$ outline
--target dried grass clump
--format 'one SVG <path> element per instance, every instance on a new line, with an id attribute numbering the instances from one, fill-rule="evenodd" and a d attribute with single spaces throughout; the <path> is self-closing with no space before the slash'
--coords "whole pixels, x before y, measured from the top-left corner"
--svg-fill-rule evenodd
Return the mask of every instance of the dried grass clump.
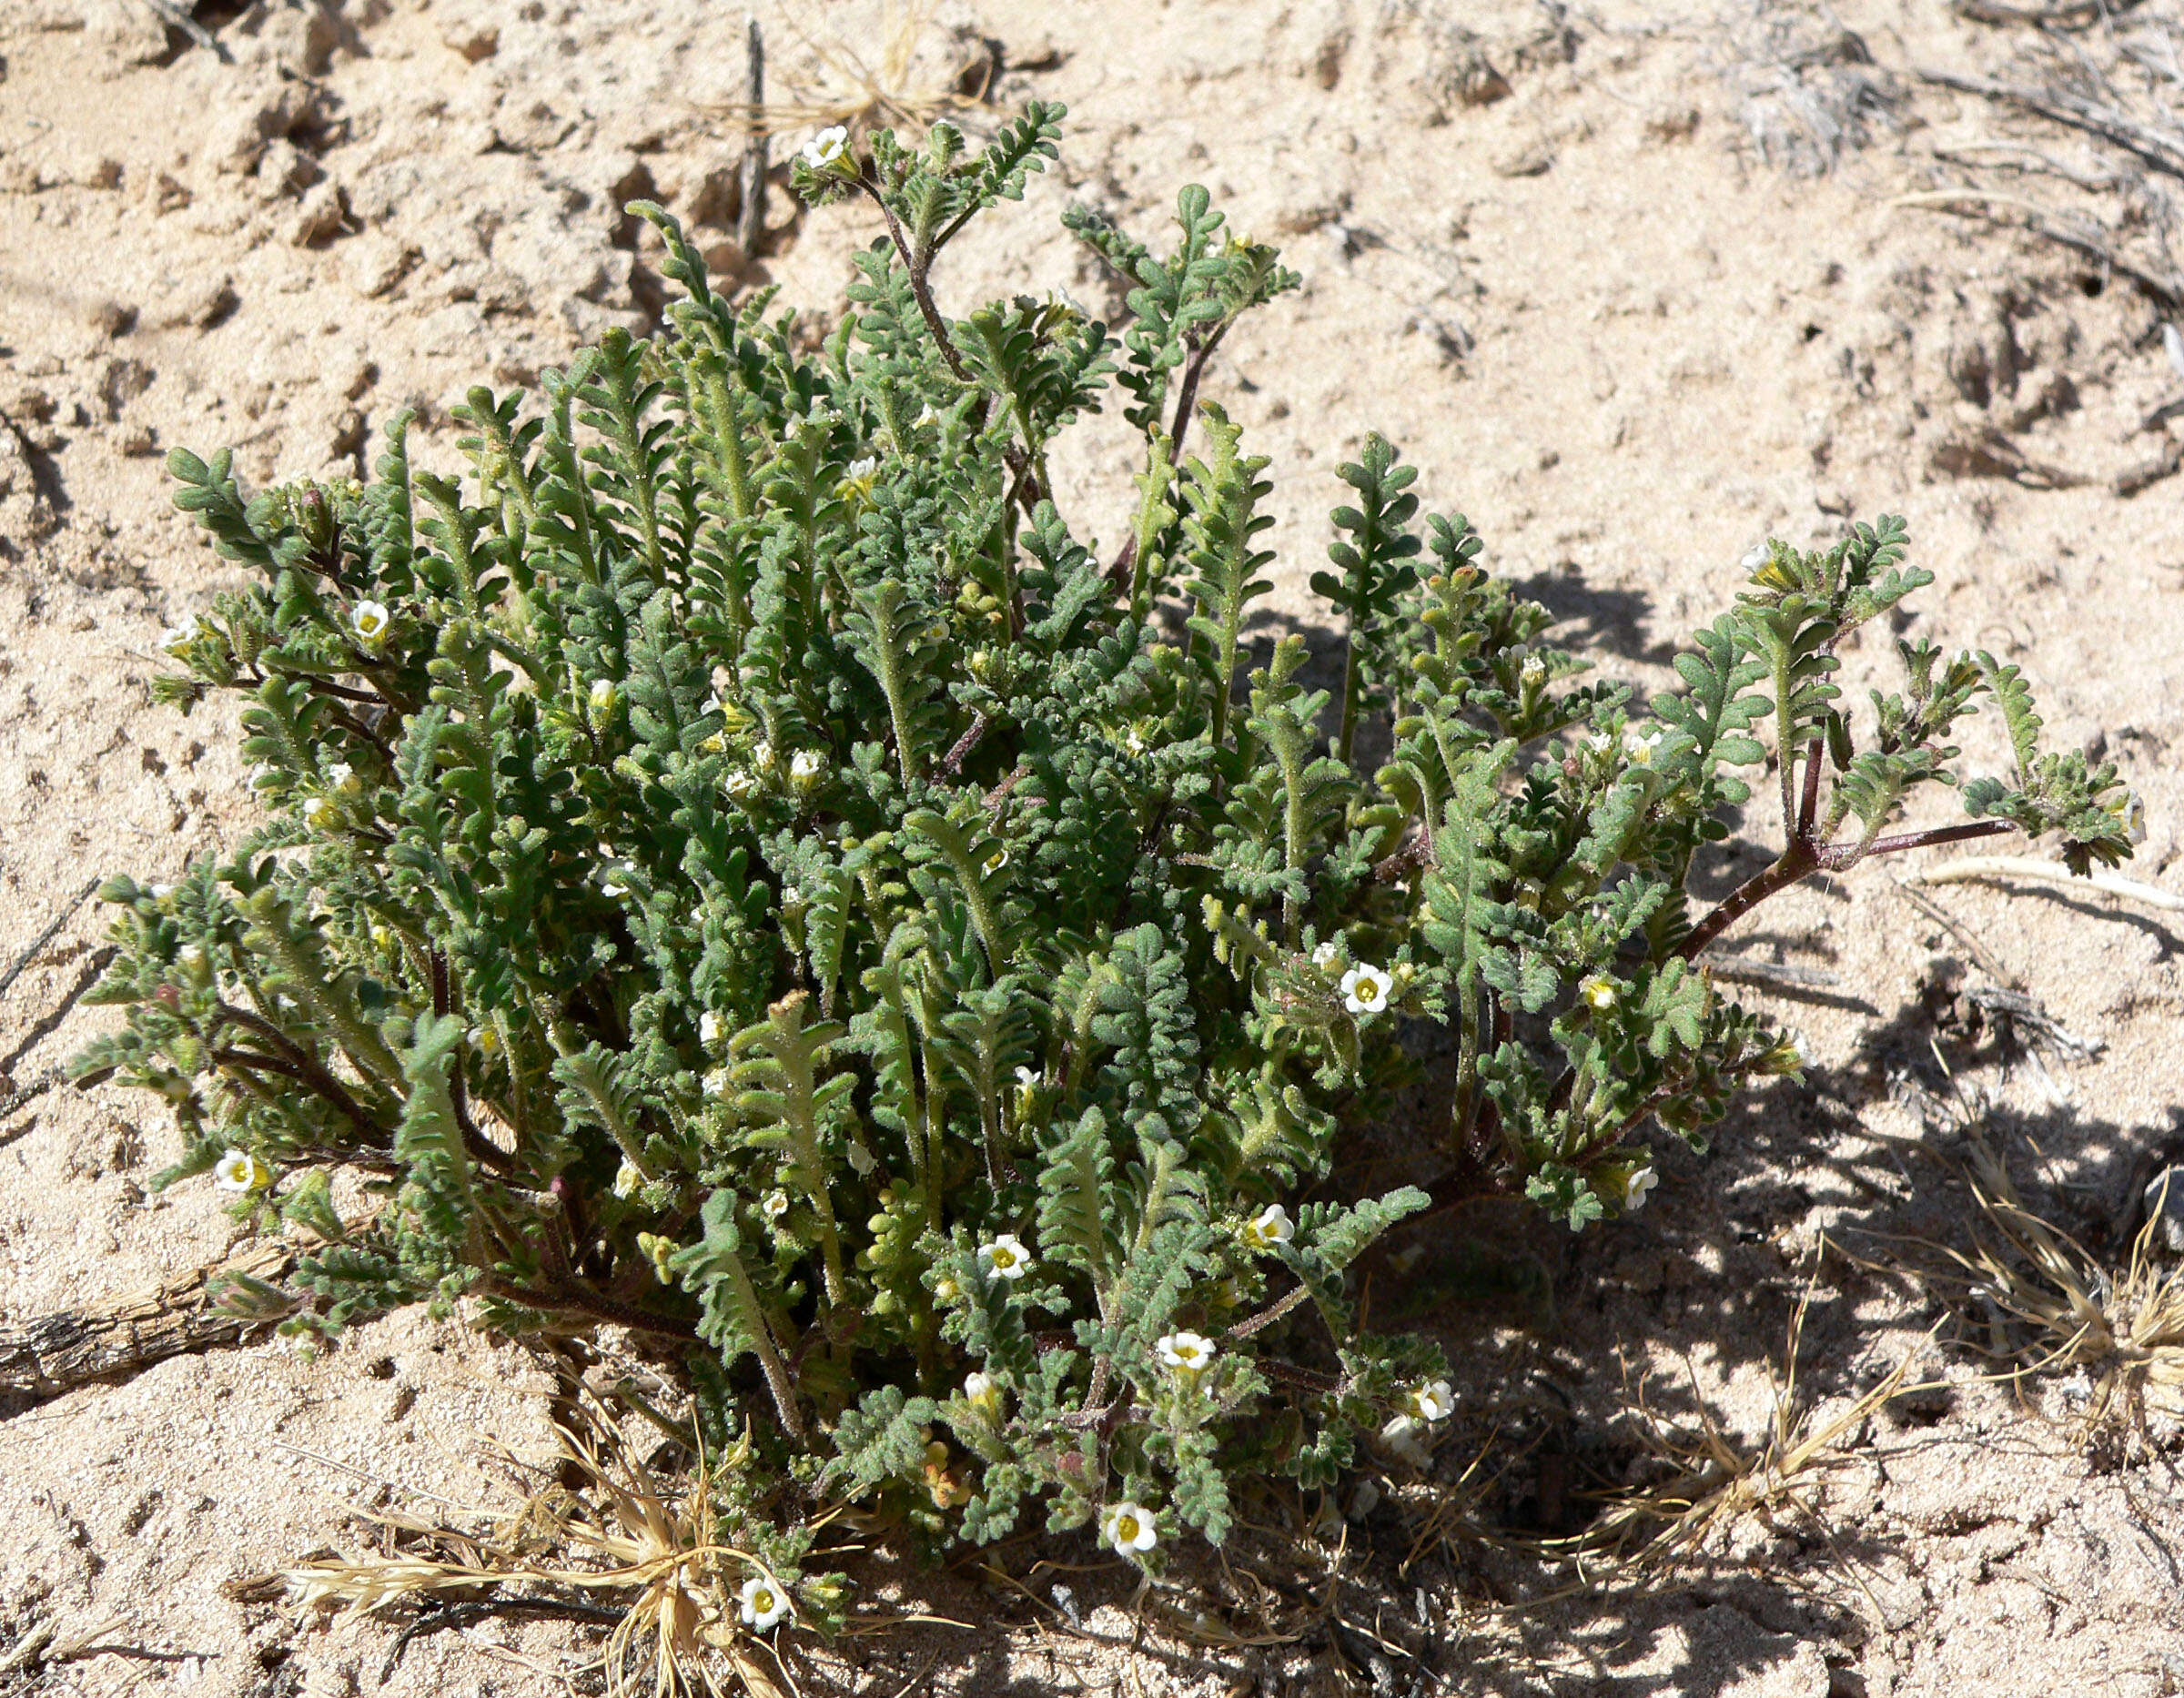
<path id="1" fill-rule="evenodd" d="M 1845 1442 L 1906 1387 L 1911 1356 L 1876 1384 L 1825 1420 L 1815 1422 L 1816 1408 L 1799 1394 L 1798 1370 L 1803 1329 L 1812 1293 L 1809 1287 L 1790 1318 L 1782 1366 L 1769 1362 L 1772 1416 L 1758 1442 L 1747 1448 L 1724 1429 L 1697 1397 L 1698 1430 L 1671 1425 L 1650 1408 L 1641 1381 L 1634 1404 L 1640 1442 L 1665 1472 L 1655 1483 L 1611 1496 L 1597 1521 L 1578 1536 L 1542 1544 L 1542 1551 L 1586 1561 L 1607 1558 L 1643 1571 L 1698 1551 L 1748 1517 L 1795 1513 L 1825 1539 L 1830 1534 L 1813 1491 L 1824 1475 L 1854 1460 Z"/>
<path id="2" fill-rule="evenodd" d="M 2001 1158 L 1976 1132 L 1968 1136 L 1967 1177 L 1986 1230 L 1975 1230 L 1970 1254 L 1938 1246 L 1961 1272 L 1926 1276 L 1945 1287 L 1968 1324 L 1987 1337 L 1974 1347 L 1990 1359 L 2008 1365 L 2006 1376 L 2021 1385 L 2038 1376 L 2084 1372 L 2090 1388 L 2072 1423 L 2081 1442 L 2129 1431 L 2145 1438 L 2149 1415 L 2184 1419 L 2184 1266 L 2162 1268 L 2154 1254 L 2161 1211 L 2155 1209 L 2136 1237 L 2123 1274 L 2112 1279 L 2074 1238 L 2032 1213 L 2022 1201 Z"/>
<path id="3" fill-rule="evenodd" d="M 768 1698 L 780 1689 L 753 1658 L 760 1642 L 738 1621 L 737 1588 L 752 1575 L 773 1581 L 761 1559 L 715 1540 L 714 1465 L 703 1454 L 681 1482 L 662 1478 L 635 1456 L 619 1429 L 606 1417 L 585 1410 L 561 1432 L 564 1460 L 581 1479 L 575 1490 L 547 1483 L 516 1511 L 477 1531 L 396 1513 L 359 1513 L 388 1536 L 389 1552 L 310 1562 L 282 1575 L 301 1609 L 337 1607 L 348 1621 L 379 1614 L 397 1605 L 481 1598 L 535 1612 L 545 1600 L 595 1601 L 624 1611 L 603 1646 L 601 1663 L 610 1698 L 629 1698 L 648 1686 L 654 1698 L 744 1692 Z"/>
<path id="4" fill-rule="evenodd" d="M 996 66 L 983 44 L 978 54 L 957 64 L 943 83 L 917 80 L 932 9 L 929 0 L 888 5 L 876 60 L 868 60 L 837 35 L 820 39 L 799 28 L 794 10 L 788 13 L 786 26 L 823 66 L 823 79 L 815 85 L 791 84 L 785 98 L 741 103 L 714 108 L 752 132 L 774 135 L 839 125 L 857 138 L 883 126 L 920 133 L 939 117 L 974 106 L 984 97 Z"/>

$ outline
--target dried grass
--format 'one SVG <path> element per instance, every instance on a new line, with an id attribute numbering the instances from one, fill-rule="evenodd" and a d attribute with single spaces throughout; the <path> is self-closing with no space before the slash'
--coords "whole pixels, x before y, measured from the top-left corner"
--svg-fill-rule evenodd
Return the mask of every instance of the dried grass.
<path id="1" fill-rule="evenodd" d="M 586 1408 L 575 1425 L 561 1427 L 564 1458 L 581 1478 L 576 1491 L 551 1483 L 532 1493 L 515 1514 L 489 1520 L 483 1531 L 396 1513 L 362 1514 L 387 1537 L 389 1552 L 310 1562 L 283 1574 L 299 1608 L 336 1607 L 351 1622 L 397 1606 L 480 1595 L 536 1602 L 541 1596 L 596 1600 L 626 1611 L 603 1646 L 602 1664 L 610 1698 L 627 1698 L 647 1686 L 655 1698 L 747 1692 L 756 1698 L 775 1698 L 780 1687 L 755 1660 L 757 1642 L 738 1622 L 735 1592 L 746 1576 L 772 1577 L 759 1558 L 714 1539 L 713 1463 L 703 1455 L 685 1481 L 663 1481 L 638 1459 L 612 1420 Z"/>
<path id="2" fill-rule="evenodd" d="M 2079 37 L 2051 27 L 2012 31 L 2015 63 L 2007 77 L 1980 76 L 1953 66 L 1920 66 L 1920 79 L 1986 103 L 2011 134 L 1943 138 L 1935 146 L 1936 178 L 1928 189 L 1898 197 L 1893 203 L 2012 225 L 2075 250 L 2137 283 L 2172 307 L 2184 304 L 2184 23 L 2169 7 L 2124 19 L 2107 16 Z"/>
<path id="3" fill-rule="evenodd" d="M 986 62 L 984 54 L 956 66 L 944 85 L 915 82 L 931 18 L 931 0 L 898 0 L 886 7 L 876 63 L 869 61 L 837 35 L 824 40 L 804 33 L 790 11 L 785 26 L 823 66 L 823 80 L 812 86 L 791 82 L 786 99 L 717 106 L 708 109 L 749 131 L 770 136 L 838 125 L 857 136 L 887 126 L 905 131 L 922 130 L 942 116 L 976 106 L 986 91 L 983 86 L 961 92 Z"/>
<path id="4" fill-rule="evenodd" d="M 2072 1424 L 2081 1442 L 2128 1432 L 2146 1436 L 2149 1414 L 2184 1418 L 2184 1266 L 2163 1268 L 2153 1253 L 2161 1212 L 2156 1208 L 2135 1238 L 2123 1273 L 2111 1279 L 2078 1240 L 2026 1208 L 2002 1160 L 1977 1132 L 1970 1132 L 1967 1179 L 1986 1229 L 1974 1231 L 1970 1253 L 1934 1245 L 1955 1271 L 1924 1270 L 1928 1281 L 1944 1288 L 1986 1358 L 2009 1366 L 1998 1376 L 2020 1386 L 2040 1376 L 2083 1371 L 2090 1389 Z"/>
<path id="5" fill-rule="evenodd" d="M 1910 1355 L 1883 1380 L 1822 1421 L 1799 1390 L 1798 1370 L 1804 1324 L 1814 1290 L 1809 1285 L 1790 1318 L 1782 1366 L 1769 1363 L 1771 1417 L 1757 1443 L 1746 1447 L 1724 1427 L 1694 1391 L 1700 1423 L 1696 1430 L 1673 1425 L 1653 1411 L 1641 1381 L 1633 1406 L 1640 1441 L 1666 1473 L 1657 1483 L 1611 1496 L 1596 1522 L 1577 1536 L 1540 1544 L 1542 1554 L 1567 1556 L 1581 1562 L 1608 1559 L 1638 1570 L 1654 1569 L 1701 1550 L 1745 1518 L 1795 1512 L 1825 1538 L 1831 1537 L 1814 1490 L 1825 1475 L 1855 1460 L 1845 1443 L 1893 1399 L 1906 1391 Z"/>

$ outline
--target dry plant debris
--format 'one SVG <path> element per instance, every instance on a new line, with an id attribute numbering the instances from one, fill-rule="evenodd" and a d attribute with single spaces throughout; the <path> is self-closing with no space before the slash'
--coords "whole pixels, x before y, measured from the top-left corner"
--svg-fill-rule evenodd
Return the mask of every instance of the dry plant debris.
<path id="1" fill-rule="evenodd" d="M 2079 1242 L 2026 1207 L 2001 1157 L 1976 1129 L 1969 1129 L 1967 1178 L 1986 1230 L 1974 1230 L 1970 1253 L 1937 1246 L 1960 1272 L 1926 1271 L 1927 1280 L 1942 1289 L 1977 1340 L 1974 1346 L 1987 1359 L 2009 1365 L 2003 1376 L 2022 1384 L 2043 1376 L 2082 1373 L 2086 1389 L 2071 1425 L 2080 1442 L 2128 1434 L 2150 1439 L 2149 1419 L 2184 1416 L 2184 1265 L 2163 1266 L 2157 1253 L 2161 1210 L 2157 1207 L 2134 1239 L 2125 1270 L 2112 1278 Z"/>
<path id="2" fill-rule="evenodd" d="M 398 1605 L 486 1595 L 497 1604 L 531 1611 L 599 1598 L 623 1612 L 602 1651 L 600 1663 L 611 1698 L 649 1689 L 655 1696 L 743 1691 L 766 1698 L 779 1688 L 757 1660 L 763 1633 L 781 1619 L 788 1594 L 757 1557 L 716 1540 L 713 1499 L 716 1464 L 702 1453 L 687 1478 L 669 1480 L 641 1460 L 612 1418 L 580 1403 L 578 1420 L 561 1427 L 565 1460 L 581 1478 L 576 1489 L 544 1483 L 513 1516 L 490 1517 L 483 1532 L 453 1525 L 455 1514 L 430 1521 L 401 1513 L 359 1512 L 359 1519 L 383 1531 L 389 1552 L 330 1557 L 306 1562 L 284 1575 L 300 1611 L 336 1605 L 348 1620 L 379 1613 Z"/>
<path id="3" fill-rule="evenodd" d="M 1611 1496 L 1594 1524 L 1569 1539 L 1541 1541 L 1541 1554 L 1569 1557 L 1582 1569 L 1604 1558 L 1640 1572 L 1661 1570 L 1678 1558 L 1695 1554 L 1748 1516 L 1795 1512 L 1825 1538 L 1831 1537 L 1815 1490 L 1824 1475 L 1855 1460 L 1849 1448 L 1872 1417 L 1906 1389 L 1912 1354 L 1871 1388 L 1824 1419 L 1815 1420 L 1819 1408 L 1799 1393 L 1798 1380 L 1804 1326 L 1814 1290 L 1809 1284 L 1791 1316 L 1781 1364 L 1769 1363 L 1771 1418 L 1756 1443 L 1742 1444 L 1704 1406 L 1694 1370 L 1691 1378 L 1699 1422 L 1696 1431 L 1676 1427 L 1653 1411 L 1640 1383 L 1634 1407 L 1638 1439 L 1666 1472 L 1656 1483 Z"/>

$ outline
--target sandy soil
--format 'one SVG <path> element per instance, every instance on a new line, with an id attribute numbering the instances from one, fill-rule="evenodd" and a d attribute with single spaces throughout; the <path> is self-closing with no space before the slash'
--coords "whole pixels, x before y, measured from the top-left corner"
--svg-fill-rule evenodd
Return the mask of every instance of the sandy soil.
<path id="1" fill-rule="evenodd" d="M 2118 494 L 2184 427 L 2141 422 L 2184 385 L 2163 354 L 2161 299 L 2068 247 L 1891 200 L 1937 183 L 1954 147 L 2028 131 L 1915 69 L 2007 70 L 2029 33 L 1922 0 L 1442 5 L 1434 0 L 1105 0 L 983 6 L 936 7 L 900 87 L 933 90 L 999 55 L 993 99 L 1064 98 L 1075 115 L 1062 165 L 946 266 L 944 298 L 1064 287 L 1105 313 L 1120 297 L 1056 220 L 1078 197 L 1152 235 L 1183 181 L 1204 180 L 1239 227 L 1279 240 L 1309 282 L 1234 338 L 1207 386 L 1273 458 L 1283 585 L 1265 620 L 1319 622 L 1303 583 L 1324 550 L 1337 465 L 1379 428 L 1611 672 L 1658 688 L 1670 642 L 1734 591 L 1737 558 L 1769 533 L 1806 545 L 1858 514 L 1903 511 L 1936 583 L 1906 632 L 1990 647 L 2027 667 L 2061 743 L 2098 737 L 2148 804 L 2139 877 L 2184 891 L 2184 479 Z M 1734 947 L 1834 976 L 1820 992 L 1750 991 L 1808 1033 L 1814 1071 L 1741 1110 L 1704 1159 L 1664 1148 L 1665 1184 L 1645 1215 L 1577 1240 L 1536 1222 L 1474 1221 L 1492 1302 L 1453 1303 L 1435 1319 L 1465 1367 L 1464 1410 L 1431 1484 L 1341 1501 L 1279 1644 L 1218 1644 L 1219 1604 L 1191 1635 L 1131 1613 L 1118 1570 L 1079 1547 L 1009 1589 L 963 1568 L 900 1583 L 966 1623 L 798 1653 L 803 1689 L 862 1693 L 2152 1694 L 2184 1690 L 2184 1494 L 2162 1443 L 2087 1448 L 1987 1384 L 1916 1283 L 1814 1253 L 1823 1238 L 1878 1261 L 1907 1233 L 1965 1243 L 1964 1104 L 2037 1207 L 2117 1265 L 2147 1176 L 2184 1151 L 2178 918 L 2035 886 L 1934 889 L 1954 932 L 1874 867 L 1773 904 Z M 664 199 L 747 285 L 770 279 L 822 319 L 839 308 L 859 217 L 775 206 L 768 257 L 746 268 L 729 239 L 743 10 L 608 0 L 369 0 L 197 6 L 220 56 L 168 30 L 144 0 L 7 0 L 0 28 L 0 965 L 67 915 L 0 1003 L 0 1104 L 38 1083 L 106 1016 L 65 1006 L 96 959 L 100 920 L 75 894 L 107 870 L 166 878 L 249 821 L 229 716 L 152 706 L 153 638 L 235 581 L 167 504 L 165 450 L 233 444 L 246 481 L 359 466 L 397 407 L 420 408 L 433 459 L 452 460 L 445 409 L 473 381 L 522 384 L 612 323 L 644 329 L 661 297 L 628 197 Z M 347 1507 L 512 1501 L 482 1438 L 545 1455 L 551 1380 L 522 1355 L 414 1315 L 370 1325 L 315 1362 L 264 1342 L 172 1362 L 0 1418 L 0 1692 L 340 1693 L 377 1690 L 391 1634 L 301 1622 L 230 1584 L 357 1535 Z M 1601 1583 L 1475 1540 L 1422 1537 L 1436 1497 L 1502 1529 L 1571 1531 L 1586 1487 L 1636 1477 L 1635 1391 L 1686 1424 L 1703 1406 L 1745 1444 L 1764 1431 L 1792 1309 L 1808 1291 L 1797 1395 L 1825 1415 L 1914 1354 L 1930 1389 L 1856 1426 L 1811 1507 L 1744 1519 L 1648 1583 Z M 0 1113 L 0 1325 L 115 1297 L 219 1257 L 232 1228 L 203 1187 L 147 1198 L 174 1130 L 144 1098 L 58 1088 Z M 561 1624 L 484 1622 L 417 1640 L 383 1691 L 479 1693 L 557 1690 L 592 1642 Z M 880 59 L 876 7 L 764 8 L 777 88 L 840 83 L 839 47 Z M 1959 1017 L 1998 967 L 2099 1053 L 2040 1060 Z M 1111 535 L 1132 467 L 1118 419 L 1086 430 L 1067 475 L 1084 522 Z M 43 1622 L 82 1654 L 9 1667 L 6 1648 Z M 2178 49 L 2184 25 L 2167 0 L 2120 24 Z M 1854 687 L 1891 660 L 1876 638 L 1848 657 Z M 2035 139 L 2074 158 L 2092 144 L 2049 128 Z M 1762 812 L 1734 851 L 1769 853 Z"/>

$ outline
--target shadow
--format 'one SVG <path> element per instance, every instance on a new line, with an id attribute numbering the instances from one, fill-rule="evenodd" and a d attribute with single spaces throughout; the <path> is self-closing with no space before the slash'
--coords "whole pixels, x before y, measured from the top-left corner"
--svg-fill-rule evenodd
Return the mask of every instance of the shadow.
<path id="1" fill-rule="evenodd" d="M 1590 582 L 1572 564 L 1510 581 L 1512 591 L 1544 605 L 1558 622 L 1545 633 L 1548 641 L 1577 652 L 1594 651 L 1648 664 L 1667 664 L 1676 651 L 1673 642 L 1649 641 L 1646 633 L 1652 608 L 1651 598 L 1640 591 L 1602 588 Z"/>

